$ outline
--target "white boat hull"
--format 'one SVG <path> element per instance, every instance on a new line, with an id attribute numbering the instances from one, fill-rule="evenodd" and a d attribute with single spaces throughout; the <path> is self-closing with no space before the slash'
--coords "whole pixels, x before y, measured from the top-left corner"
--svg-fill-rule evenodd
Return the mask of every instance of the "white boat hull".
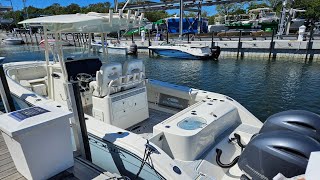
<path id="1" fill-rule="evenodd" d="M 19 45 L 23 44 L 23 40 L 19 38 L 15 39 L 14 37 L 14 39 L 8 38 L 10 39 L 5 39 L 4 42 L 8 45 Z"/>
<path id="2" fill-rule="evenodd" d="M 146 179 L 157 179 L 161 176 L 166 179 L 192 179 L 201 178 L 228 179 L 239 179 L 242 173 L 237 166 L 228 170 L 232 172 L 230 177 L 222 168 L 215 164 L 214 156 L 216 146 L 224 150 L 226 158 L 224 160 L 228 162 L 241 153 L 241 149 L 227 142 L 230 135 L 236 132 L 240 133 L 244 130 L 246 131 L 242 136 L 242 140 L 246 143 L 250 140 L 251 136 L 258 131 L 262 123 L 243 107 L 238 103 L 230 98 L 223 95 L 175 85 L 154 80 L 150 80 L 146 85 L 148 96 L 149 108 L 153 109 L 150 113 L 154 111 L 169 114 L 170 118 L 157 120 L 151 118 L 147 121 L 143 121 L 141 126 L 134 126 L 125 130 L 106 123 L 87 114 L 85 114 L 91 152 L 93 163 L 101 167 L 110 172 L 128 176 L 134 179 L 143 158 L 145 149 L 146 139 L 150 140 L 150 144 L 160 152 L 151 154 L 153 164 L 153 169 L 147 163 L 139 177 Z M 55 86 L 51 91 L 55 96 L 54 100 L 38 94 L 33 91 L 42 92 L 38 89 L 40 80 L 44 85 L 46 81 L 45 62 L 17 62 L 4 65 L 10 91 L 17 97 L 31 105 L 46 104 L 60 107 L 67 110 L 66 94 L 63 87 L 59 85 L 60 80 L 58 76 L 53 79 Z M 194 135 L 189 134 L 191 131 L 186 132 L 177 126 L 183 117 L 195 111 L 199 112 L 199 117 L 203 113 L 208 114 L 207 126 L 204 130 L 198 129 Z M 207 108 L 201 106 L 210 106 L 213 105 L 210 110 L 216 111 L 217 118 L 211 115 Z M 20 83 L 28 81 L 30 85 L 24 86 Z M 212 135 L 211 139 L 206 137 L 212 132 L 218 133 Z M 53 64 L 52 67 L 58 69 L 59 64 Z M 172 127 L 174 134 L 166 127 Z M 172 171 L 174 166 L 180 170 Z M 182 148 L 192 147 L 187 151 Z M 203 162 L 197 166 L 199 159 Z M 214 148 L 209 145 L 215 143 Z M 172 108 L 164 108 L 169 105 Z M 155 170 L 160 174 L 154 174 Z M 218 126 L 219 131 L 215 131 Z M 199 173 L 204 174 L 199 177 Z M 24 72 L 23 76 L 19 75 Z"/>
<path id="3" fill-rule="evenodd" d="M 206 46 L 201 47 L 193 47 L 189 45 L 171 45 L 173 46 L 167 45 L 163 45 L 165 46 L 150 46 L 149 49 L 161 56 L 176 58 L 187 59 L 208 59 L 212 57 L 212 54 L 210 48 Z"/>

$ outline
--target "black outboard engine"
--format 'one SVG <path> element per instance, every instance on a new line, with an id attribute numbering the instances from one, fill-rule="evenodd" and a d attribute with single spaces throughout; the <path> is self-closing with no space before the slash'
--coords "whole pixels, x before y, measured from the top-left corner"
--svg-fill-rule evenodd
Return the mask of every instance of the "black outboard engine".
<path id="1" fill-rule="evenodd" d="M 220 56 L 221 50 L 219 46 L 213 46 L 211 50 L 213 59 L 216 60 L 218 60 L 219 56 Z"/>
<path id="2" fill-rule="evenodd" d="M 286 111 L 275 114 L 269 117 L 264 124 L 259 133 L 259 134 L 262 133 L 269 132 L 277 130 L 289 130 L 309 136 L 315 139 L 319 142 L 320 142 L 320 116 L 314 113 L 308 111 L 300 110 L 288 110 L 290 111 Z"/>
<path id="3" fill-rule="evenodd" d="M 133 42 L 130 46 L 128 52 L 128 54 L 135 55 L 137 54 L 137 50 L 138 50 L 137 44 L 136 44 Z"/>
<path id="4" fill-rule="evenodd" d="M 314 139 L 308 136 L 297 133 L 292 131 L 287 130 L 285 131 L 276 131 L 268 132 L 256 135 L 248 144 L 243 152 L 240 157 L 238 163 L 239 168 L 251 179 L 256 180 L 264 180 L 271 179 L 280 173 L 287 177 L 292 177 L 303 174 L 305 173 L 307 165 L 311 152 L 316 151 L 320 151 L 320 143 Z"/>

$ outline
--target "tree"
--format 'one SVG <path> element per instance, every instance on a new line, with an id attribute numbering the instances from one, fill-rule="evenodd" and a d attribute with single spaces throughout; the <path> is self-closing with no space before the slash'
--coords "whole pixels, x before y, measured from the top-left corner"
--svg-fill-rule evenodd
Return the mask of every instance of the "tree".
<path id="1" fill-rule="evenodd" d="M 215 17 L 217 16 L 209 16 L 208 19 L 208 24 L 211 25 L 215 24 Z"/>
<path id="2" fill-rule="evenodd" d="M 27 7 L 27 8 L 29 16 L 29 18 L 32 18 L 37 17 L 42 14 L 42 10 L 38 8 L 31 6 Z M 25 10 L 22 11 L 25 12 Z"/>
<path id="3" fill-rule="evenodd" d="M 261 3 L 251 2 L 248 4 L 248 8 L 246 9 L 250 10 L 260 8 L 270 7 L 271 6 L 266 3 Z"/>
<path id="4" fill-rule="evenodd" d="M 319 20 L 320 16 L 320 10 L 319 12 L 320 6 L 320 0 L 296 0 L 293 7 L 297 9 L 302 9 L 306 10 L 305 15 L 306 18 L 309 19 Z"/>
<path id="5" fill-rule="evenodd" d="M 50 6 L 46 7 L 43 11 L 44 14 L 49 15 L 54 15 L 65 14 L 64 10 L 64 6 L 63 8 L 60 4 L 57 3 L 55 3 Z"/>
<path id="6" fill-rule="evenodd" d="M 65 7 L 65 11 L 67 14 L 71 14 L 80 13 L 81 11 L 81 7 L 77 4 L 72 3 L 72 4 L 69 5 Z"/>
<path id="7" fill-rule="evenodd" d="M 83 7 L 81 11 L 84 13 L 92 12 L 105 13 L 109 12 L 109 10 L 111 6 L 112 5 L 108 2 L 104 2 L 106 3 L 89 4 L 88 6 L 84 7 Z"/>
<path id="8" fill-rule="evenodd" d="M 24 20 L 23 15 L 24 13 L 22 11 L 18 10 L 19 11 L 13 11 L 15 12 L 11 11 L 7 12 L 2 16 L 6 19 L 13 18 L 16 24 L 17 23 L 23 20 Z"/>
<path id="9" fill-rule="evenodd" d="M 239 12 L 243 13 L 244 12 L 245 14 L 245 10 L 243 10 L 243 4 L 239 3 L 230 3 L 232 4 L 227 4 L 217 5 L 216 7 L 216 11 L 217 11 L 219 15 L 229 15 L 234 14 Z"/>
<path id="10" fill-rule="evenodd" d="M 147 12 L 146 11 L 145 16 L 149 21 L 153 22 L 157 22 L 155 21 L 162 19 L 169 17 L 169 14 L 165 11 L 155 11 L 151 12 Z"/>

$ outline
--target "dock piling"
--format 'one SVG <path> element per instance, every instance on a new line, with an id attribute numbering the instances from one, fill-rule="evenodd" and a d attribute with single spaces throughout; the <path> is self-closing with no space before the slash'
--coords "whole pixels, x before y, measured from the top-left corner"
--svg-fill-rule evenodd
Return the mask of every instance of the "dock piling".
<path id="1" fill-rule="evenodd" d="M 242 30 L 240 30 L 239 38 L 238 43 L 237 56 L 237 60 L 239 57 L 240 50 L 242 46 L 241 40 L 242 34 Z"/>
<path id="2" fill-rule="evenodd" d="M 307 62 L 309 53 L 309 50 L 312 48 L 313 44 L 312 40 L 313 36 L 314 28 L 315 27 L 314 22 L 311 27 L 309 39 L 306 50 L 305 62 Z M 308 60 L 312 60 L 313 58 L 312 54 L 311 56 L 310 54 L 310 59 Z"/>
<path id="3" fill-rule="evenodd" d="M 211 49 L 213 49 L 214 45 L 214 32 L 212 32 L 211 39 Z"/>
<path id="4" fill-rule="evenodd" d="M 270 60 L 272 52 L 273 52 L 274 46 L 274 37 L 275 31 L 273 28 L 272 35 L 270 44 L 269 53 L 269 60 Z"/>

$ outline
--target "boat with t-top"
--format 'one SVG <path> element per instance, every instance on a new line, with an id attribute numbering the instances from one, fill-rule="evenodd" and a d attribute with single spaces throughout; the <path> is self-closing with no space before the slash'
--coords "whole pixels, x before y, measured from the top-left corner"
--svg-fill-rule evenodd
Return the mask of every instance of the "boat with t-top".
<path id="1" fill-rule="evenodd" d="M 198 89 L 168 83 L 146 78 L 145 68 L 142 60 L 127 61 L 123 64 L 119 63 L 103 63 L 97 58 L 91 56 L 78 58 L 67 58 L 63 56 L 63 49 L 60 42 L 62 32 L 105 33 L 125 25 L 130 26 L 135 21 L 139 21 L 139 17 L 128 14 L 126 18 L 115 13 L 111 15 L 95 14 L 64 15 L 31 19 L 20 22 L 24 24 L 44 26 L 45 46 L 45 61 L 15 62 L 4 64 L 4 68 L 10 90 L 15 97 L 33 106 L 41 104 L 46 104 L 67 110 L 73 103 L 70 83 L 76 83 L 80 88 L 81 103 L 77 108 L 84 111 L 85 124 L 88 134 L 92 163 L 112 173 L 117 173 L 131 179 L 219 179 L 223 180 L 238 179 L 271 179 L 279 173 L 289 177 L 304 174 L 312 151 L 320 151 L 319 134 L 319 115 L 304 111 L 292 111 L 278 114 L 270 117 L 264 125 L 244 107 L 235 100 L 225 95 Z M 47 40 L 48 32 L 56 34 L 56 51 L 52 51 L 56 58 L 52 62 L 49 58 L 50 48 Z M 70 121 L 70 126 L 74 128 L 76 115 Z"/>

